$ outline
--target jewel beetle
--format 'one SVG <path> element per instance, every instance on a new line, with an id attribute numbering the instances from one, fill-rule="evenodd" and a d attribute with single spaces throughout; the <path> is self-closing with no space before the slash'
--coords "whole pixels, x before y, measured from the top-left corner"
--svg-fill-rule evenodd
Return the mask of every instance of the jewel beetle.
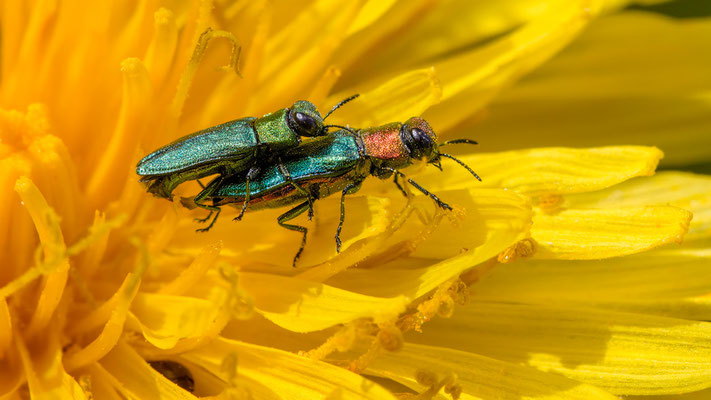
<path id="1" fill-rule="evenodd" d="M 470 167 L 451 155 L 440 151 L 440 146 L 451 144 L 477 144 L 469 139 L 453 140 L 438 144 L 436 136 L 429 124 L 421 118 L 413 117 L 403 123 L 397 122 L 355 131 L 349 128 L 332 131 L 327 135 L 310 140 L 287 152 L 262 169 L 249 184 L 242 176 L 234 175 L 221 183 L 205 200 L 213 203 L 206 206 L 211 212 L 205 220 L 209 219 L 213 212 L 217 214 L 207 229 L 213 225 L 223 205 L 237 205 L 246 201 L 248 210 L 255 210 L 296 205 L 277 218 L 278 224 L 287 229 L 302 233 L 301 245 L 293 260 L 294 266 L 306 244 L 307 227 L 286 223 L 309 210 L 309 218 L 313 212 L 313 201 L 341 192 L 340 220 L 335 236 L 337 252 L 341 246 L 340 234 L 345 217 L 344 199 L 346 195 L 357 192 L 366 178 L 371 175 L 383 179 L 393 178 L 394 182 L 403 195 L 409 196 L 400 182 L 409 184 L 432 199 L 441 209 L 452 210 L 450 206 L 400 171 L 417 160 L 423 159 L 441 170 L 441 158 L 452 159 L 465 168 L 477 179 L 482 180 Z M 189 206 L 189 202 L 182 202 Z"/>
<path id="2" fill-rule="evenodd" d="M 303 100 L 295 102 L 292 106 L 257 118 L 249 117 L 228 122 L 199 131 L 183 137 L 154 151 L 138 162 L 136 171 L 149 192 L 157 197 L 172 199 L 172 192 L 177 186 L 186 181 L 199 179 L 211 175 L 220 174 L 215 180 L 196 196 L 196 205 L 201 206 L 200 199 L 207 197 L 225 178 L 238 173 L 248 182 L 259 170 L 258 160 L 267 160 L 274 154 L 279 154 L 287 149 L 297 147 L 301 142 L 301 137 L 316 137 L 326 135 L 330 126 L 324 125 L 325 118 L 342 105 L 356 98 L 357 94 L 342 101 L 332 108 L 324 118 L 312 103 Z"/>

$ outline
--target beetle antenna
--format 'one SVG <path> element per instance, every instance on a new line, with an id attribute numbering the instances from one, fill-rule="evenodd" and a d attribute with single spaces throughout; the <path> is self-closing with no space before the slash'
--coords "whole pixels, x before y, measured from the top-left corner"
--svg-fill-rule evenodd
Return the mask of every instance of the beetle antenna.
<path id="1" fill-rule="evenodd" d="M 331 127 L 333 127 L 343 129 L 351 133 L 352 134 L 357 135 L 357 134 L 352 128 L 339 125 L 325 125 L 324 128 L 324 130 L 326 130 Z"/>
<path id="2" fill-rule="evenodd" d="M 453 156 L 445 153 L 440 153 L 439 155 L 453 160 L 462 166 L 469 172 L 477 179 L 481 182 L 482 180 L 471 168 L 461 161 Z"/>
<path id="3" fill-rule="evenodd" d="M 446 141 L 440 144 L 439 145 L 439 146 L 443 146 L 451 144 L 469 144 L 476 145 L 479 143 L 475 141 L 468 139 L 456 139 L 452 140 Z"/>
<path id="4" fill-rule="evenodd" d="M 359 94 L 355 94 L 341 101 L 332 108 L 326 115 L 323 119 L 324 121 L 329 116 L 336 110 L 345 104 L 359 97 Z"/>

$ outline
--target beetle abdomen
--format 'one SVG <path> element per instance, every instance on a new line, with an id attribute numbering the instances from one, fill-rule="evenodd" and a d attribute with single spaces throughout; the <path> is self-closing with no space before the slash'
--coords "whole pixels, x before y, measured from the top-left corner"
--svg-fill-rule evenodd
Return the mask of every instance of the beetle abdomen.
<path id="1" fill-rule="evenodd" d="M 250 117 L 232 121 L 203 130 L 182 138 L 151 153 L 139 162 L 136 170 L 138 174 L 143 176 L 162 175 L 186 170 L 202 164 L 223 160 L 244 158 L 252 154 L 257 144 L 256 132 L 253 125 L 254 118 Z"/>

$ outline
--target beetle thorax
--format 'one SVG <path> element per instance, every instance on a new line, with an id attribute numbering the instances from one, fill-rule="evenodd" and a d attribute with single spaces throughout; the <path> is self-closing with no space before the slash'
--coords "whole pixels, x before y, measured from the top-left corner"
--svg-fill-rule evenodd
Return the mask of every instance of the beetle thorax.
<path id="1" fill-rule="evenodd" d="M 363 141 L 366 155 L 372 160 L 375 165 L 388 167 L 397 169 L 409 165 L 410 159 L 409 152 L 402 141 L 400 135 L 401 123 L 391 123 L 379 127 L 362 129 L 359 133 Z"/>

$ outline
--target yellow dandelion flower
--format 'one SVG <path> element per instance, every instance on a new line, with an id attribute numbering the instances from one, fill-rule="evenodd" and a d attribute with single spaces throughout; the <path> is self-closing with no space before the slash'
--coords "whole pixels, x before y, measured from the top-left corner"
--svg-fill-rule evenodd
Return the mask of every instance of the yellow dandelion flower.
<path id="1" fill-rule="evenodd" d="M 670 166 L 708 161 L 709 18 L 675 19 L 623 1 L 331 1 L 194 1 L 118 3 L 67 1 L 3 2 L 0 27 L 0 241 L 4 262 L 0 277 L 0 398 L 258 399 L 614 398 L 618 395 L 675 395 L 711 387 L 710 306 L 711 177 L 684 172 L 655 172 L 664 150 Z M 309 229 L 307 245 L 296 269 L 291 264 L 299 236 L 276 225 L 281 209 L 247 213 L 243 221 L 231 222 L 239 210 L 225 210 L 212 231 L 196 234 L 203 212 L 149 196 L 135 174 L 136 162 L 149 151 L 189 133 L 235 118 L 264 115 L 305 98 L 324 110 L 356 92 L 362 95 L 329 117 L 332 124 L 367 127 L 423 115 L 442 138 L 479 138 L 482 152 L 460 149 L 456 156 L 483 176 L 481 184 L 453 162 L 440 170 L 410 168 L 420 184 L 453 206 L 452 212 L 438 209 L 426 195 L 404 197 L 391 183 L 369 179 L 360 192 L 347 197 L 342 251 L 336 254 L 333 236 L 339 220 L 340 198 L 318 200 L 313 222 L 297 220 Z M 190 181 L 177 188 L 175 198 L 194 196 L 200 186 Z"/>

